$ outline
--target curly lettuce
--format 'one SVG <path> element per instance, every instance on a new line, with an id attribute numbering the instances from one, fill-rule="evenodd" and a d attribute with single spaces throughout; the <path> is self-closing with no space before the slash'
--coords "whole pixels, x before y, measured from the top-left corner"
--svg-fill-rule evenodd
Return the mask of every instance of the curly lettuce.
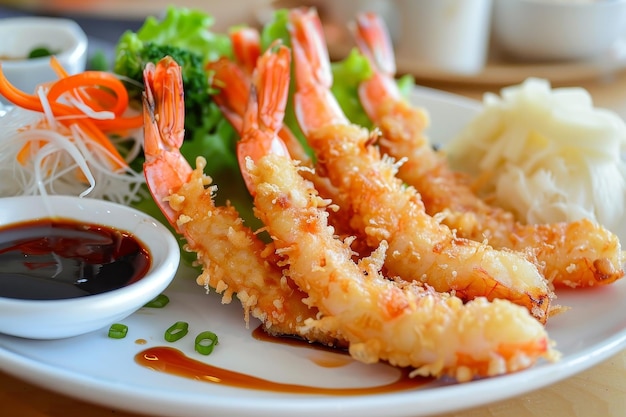
<path id="1" fill-rule="evenodd" d="M 165 56 L 170 56 L 181 66 L 185 99 L 185 140 L 181 151 L 192 164 L 197 155 L 203 155 L 209 163 L 209 172 L 237 168 L 237 160 L 233 154 L 237 137 L 236 132 L 224 118 L 212 98 L 212 90 L 209 84 L 209 76 L 205 68 L 207 63 L 220 57 L 232 55 L 232 47 L 229 37 L 225 34 L 214 33 L 210 29 L 214 23 L 214 17 L 200 11 L 177 7 L 169 7 L 163 19 L 148 17 L 137 32 L 127 31 L 120 38 L 116 46 L 114 72 L 136 82 L 129 85 L 129 91 L 138 98 L 143 88 L 143 70 L 148 62 L 156 63 Z"/>

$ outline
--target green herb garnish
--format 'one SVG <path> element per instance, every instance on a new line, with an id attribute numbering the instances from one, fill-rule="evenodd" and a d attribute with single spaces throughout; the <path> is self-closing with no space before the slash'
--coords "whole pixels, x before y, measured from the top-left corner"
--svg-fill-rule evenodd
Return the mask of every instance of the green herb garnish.
<path id="1" fill-rule="evenodd" d="M 184 337 L 188 332 L 188 323 L 181 321 L 177 321 L 165 331 L 164 337 L 166 341 L 170 342 L 174 342 Z"/>
<path id="2" fill-rule="evenodd" d="M 119 323 L 115 323 L 110 326 L 108 333 L 108 337 L 110 338 L 117 339 L 122 339 L 126 337 L 128 331 L 128 327 L 126 325 Z"/>
<path id="3" fill-rule="evenodd" d="M 211 354 L 214 348 L 218 343 L 218 336 L 214 333 L 210 331 L 204 331 L 197 335 L 195 339 L 195 350 L 199 353 L 203 355 L 207 355 Z"/>
<path id="4" fill-rule="evenodd" d="M 164 294 L 160 294 L 144 305 L 144 307 L 151 308 L 162 308 L 166 306 L 169 302 L 170 301 L 168 297 Z"/>

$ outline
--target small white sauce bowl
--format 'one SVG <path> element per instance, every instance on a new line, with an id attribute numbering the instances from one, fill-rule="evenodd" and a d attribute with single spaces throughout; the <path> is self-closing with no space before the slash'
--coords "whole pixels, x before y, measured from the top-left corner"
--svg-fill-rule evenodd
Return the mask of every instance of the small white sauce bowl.
<path id="1" fill-rule="evenodd" d="M 180 260 L 180 250 L 177 241 L 171 232 L 157 220 L 138 210 L 118 204 L 96 199 L 54 195 L 46 197 L 47 203 L 39 196 L 24 196 L 0 198 L 0 227 L 32 220 L 54 217 L 109 227 L 132 234 L 150 253 L 151 265 L 146 275 L 137 281 L 115 290 L 76 298 L 47 300 L 31 300 L 0 297 L 0 333 L 26 338 L 39 339 L 53 339 L 71 337 L 104 328 L 127 317 L 165 290 L 176 274 Z"/>
<path id="2" fill-rule="evenodd" d="M 536 61 L 559 61 L 593 59 L 606 54 L 619 38 L 626 35 L 626 0 L 494 0 L 492 21 L 494 42 L 503 52 L 514 58 Z"/>
<path id="3" fill-rule="evenodd" d="M 49 17 L 11 17 L 0 19 L 0 62 L 3 72 L 9 81 L 19 89 L 28 93 L 34 93 L 38 85 L 58 78 L 50 66 L 50 57 L 44 57 L 27 59 L 29 52 L 38 47 L 43 47 L 55 52 L 56 57 L 68 73 L 75 74 L 84 71 L 86 65 L 88 41 L 86 34 L 76 22 L 69 19 Z"/>

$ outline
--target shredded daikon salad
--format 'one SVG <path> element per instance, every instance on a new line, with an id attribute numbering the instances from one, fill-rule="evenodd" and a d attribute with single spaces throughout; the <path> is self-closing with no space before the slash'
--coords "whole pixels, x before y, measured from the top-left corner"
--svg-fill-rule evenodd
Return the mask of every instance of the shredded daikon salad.
<path id="1" fill-rule="evenodd" d="M 141 115 L 128 116 L 128 100 L 123 84 L 111 74 L 92 72 L 69 76 L 57 65 L 56 69 L 63 81 L 40 86 L 33 95 L 15 89 L 4 77 L 0 70 L 0 93 L 10 101 L 10 105 L 0 106 L 0 197 L 23 195 L 38 195 L 59 194 L 104 199 L 123 204 L 129 204 L 138 200 L 141 187 L 145 181 L 142 173 L 134 171 L 129 165 L 141 152 Z"/>
<path id="2" fill-rule="evenodd" d="M 482 112 L 445 148 L 453 168 L 471 174 L 480 185 L 479 194 L 493 199 L 496 204 L 514 212 L 520 221 L 531 223 L 550 223 L 588 218 L 614 230 L 619 228 L 624 213 L 626 194 L 626 169 L 623 156 L 626 145 L 626 124 L 620 116 L 608 110 L 594 107 L 591 96 L 582 88 L 572 87 L 552 89 L 550 83 L 542 79 L 530 78 L 521 84 L 504 88 L 499 96 L 490 92 L 484 96 Z"/>

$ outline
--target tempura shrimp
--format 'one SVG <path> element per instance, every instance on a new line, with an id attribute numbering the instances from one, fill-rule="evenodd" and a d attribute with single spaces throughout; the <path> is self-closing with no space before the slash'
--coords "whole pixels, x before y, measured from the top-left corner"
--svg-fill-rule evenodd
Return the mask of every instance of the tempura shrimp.
<path id="1" fill-rule="evenodd" d="M 186 239 L 185 250 L 197 252 L 197 262 L 202 265 L 202 273 L 197 279 L 198 284 L 222 294 L 222 303 L 230 303 L 235 293 L 244 308 L 246 325 L 251 316 L 260 320 L 268 333 L 276 335 L 299 335 L 313 341 L 329 344 L 343 343 L 328 332 L 307 332 L 303 334 L 299 331 L 307 318 L 316 317 L 317 310 L 304 304 L 302 300 L 307 296 L 289 281 L 266 253 L 273 253 L 251 230 L 244 225 L 235 208 L 229 205 L 216 207 L 213 199 L 217 189 L 210 178 L 202 174 L 206 161 L 201 157 L 196 160 L 196 169 L 192 169 L 179 151 L 183 138 L 184 111 L 182 81 L 179 65 L 169 57 L 162 60 L 156 65 L 148 64 L 144 72 L 145 86 L 144 101 L 144 147 L 146 159 L 144 170 L 146 181 L 154 200 L 174 229 Z"/>
<path id="2" fill-rule="evenodd" d="M 362 104 L 366 112 L 382 133 L 379 143 L 382 152 L 405 162 L 399 167 L 398 176 L 419 191 L 427 213 L 438 218 L 462 237 L 478 241 L 486 241 L 495 248 L 505 248 L 528 253 L 546 278 L 557 286 L 583 287 L 610 284 L 624 275 L 621 245 L 618 237 L 600 225 L 588 220 L 565 223 L 533 225 L 520 224 L 511 212 L 488 204 L 472 191 L 467 177 L 451 170 L 444 154 L 434 150 L 424 132 L 429 120 L 422 109 L 411 106 L 401 95 L 393 78 L 395 71 L 395 60 L 388 32 L 381 18 L 372 13 L 362 13 L 357 16 L 356 23 L 353 27 L 358 47 L 370 61 L 374 70 L 374 75 L 359 86 L 359 93 Z"/>
<path id="3" fill-rule="evenodd" d="M 361 127 L 350 124 L 330 91 L 331 75 L 319 19 L 313 9 L 292 9 L 290 13 L 292 45 L 296 71 L 296 91 L 294 97 L 297 117 L 303 132 L 317 156 L 317 170 L 327 175 L 338 190 L 348 196 L 352 216 L 351 225 L 357 233 L 362 233 L 369 246 L 376 247 L 386 240 L 389 245 L 389 253 L 385 261 L 385 267 L 391 275 L 396 275 L 405 280 L 427 283 L 438 291 L 454 293 L 466 301 L 483 295 L 489 299 L 504 298 L 526 307 L 539 321 L 546 322 L 553 294 L 534 264 L 511 251 L 498 251 L 485 244 L 456 237 L 450 229 L 426 213 L 418 192 L 412 187 L 406 187 L 396 175 L 398 165 L 390 158 L 381 156 L 377 147 L 373 146 L 376 135 Z"/>
<path id="4" fill-rule="evenodd" d="M 333 229 L 327 223 L 329 201 L 320 197 L 310 181 L 305 180 L 298 172 L 303 169 L 286 154 L 269 153 L 261 157 L 256 153 L 247 159 L 246 168 L 250 173 L 256 213 L 274 240 L 278 254 L 284 259 L 289 275 L 308 296 L 305 302 L 320 309 L 320 316 L 306 320 L 304 330 L 338 333 L 347 339 L 351 356 L 363 362 L 372 363 L 383 359 L 394 365 L 415 368 L 414 375 L 451 376 L 461 382 L 484 376 L 491 376 L 524 369 L 541 358 L 554 359 L 556 355 L 542 325 L 529 314 L 527 310 L 506 300 L 488 301 L 482 296 L 466 303 L 452 295 L 439 293 L 419 283 L 395 282 L 382 276 L 379 271 L 385 257 L 386 243 L 383 239 L 372 255 L 361 259 L 358 264 L 353 261 L 350 243 L 337 238 Z M 264 136 L 275 136 L 280 124 L 266 125 L 267 120 L 275 124 L 278 119 L 265 116 L 282 113 L 288 91 L 285 84 L 275 85 L 274 80 L 282 80 L 289 75 L 288 48 L 268 49 L 261 58 L 241 140 L 252 145 L 258 140 L 269 141 Z M 255 91 L 265 99 L 257 101 Z"/>
<path id="5" fill-rule="evenodd" d="M 207 68 L 211 74 L 211 83 L 218 91 L 213 97 L 223 113 L 237 132 L 241 132 L 245 110 L 247 105 L 250 89 L 250 79 L 260 54 L 260 35 L 255 28 L 244 26 L 229 31 L 234 53 L 234 61 L 225 56 L 208 63 Z M 286 125 L 282 125 L 279 132 L 279 136 L 293 158 L 300 160 L 303 164 L 312 166 L 312 162 L 302 144 Z"/>
<path id="6" fill-rule="evenodd" d="M 260 49 L 258 32 L 254 28 L 242 27 L 229 32 L 235 53 L 235 60 L 224 57 L 209 63 L 207 67 L 211 72 L 212 84 L 218 91 L 213 97 L 223 113 L 237 132 L 241 132 L 244 115 L 250 93 L 250 87 L 252 72 L 258 58 Z M 335 202 L 334 209 L 331 213 L 331 222 L 340 235 L 348 235 L 350 231 L 346 226 L 349 222 L 348 215 L 340 208 L 347 205 L 342 196 L 327 178 L 316 174 L 313 168 L 313 162 L 300 142 L 294 134 L 286 125 L 282 124 L 278 133 L 282 143 L 274 142 L 274 146 L 282 146 L 283 142 L 291 157 L 310 169 L 301 173 L 315 184 L 315 188 L 326 198 L 330 198 Z M 261 149 L 255 145 L 247 151 L 238 153 L 238 155 L 244 155 Z M 361 242 L 355 242 L 355 250 Z M 362 252 L 364 246 L 360 246 Z"/>

